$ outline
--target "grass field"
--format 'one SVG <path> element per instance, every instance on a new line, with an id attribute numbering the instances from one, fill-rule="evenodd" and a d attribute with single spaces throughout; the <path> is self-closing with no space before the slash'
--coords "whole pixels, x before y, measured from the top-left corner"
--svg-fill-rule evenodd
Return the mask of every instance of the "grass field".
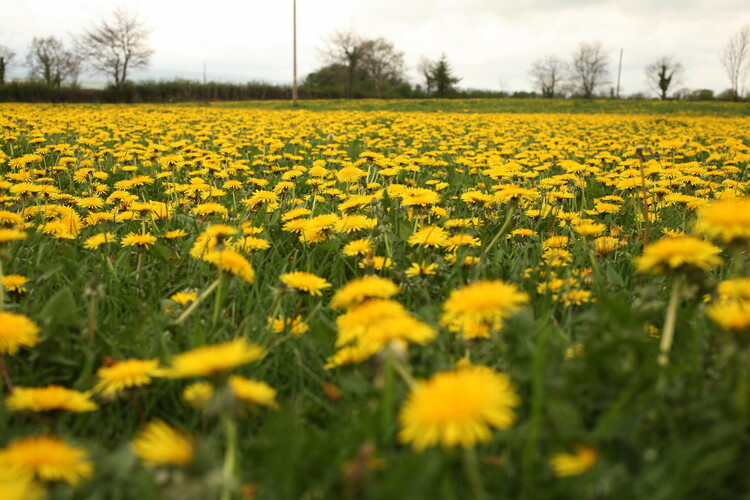
<path id="1" fill-rule="evenodd" d="M 468 101 L 314 101 L 293 109 L 286 102 L 197 105 L 0 105 L 0 300 L 0 498 L 259 498 L 741 498 L 750 494 L 746 462 L 750 447 L 750 344 L 749 187 L 750 121 L 746 104 L 677 102 L 472 100 Z"/>
<path id="2" fill-rule="evenodd" d="M 390 100 L 384 99 L 364 100 L 309 100 L 299 101 L 297 108 L 314 111 L 353 110 L 364 111 L 479 113 L 562 113 L 585 114 L 623 114 L 674 115 L 728 117 L 750 116 L 750 106 L 746 103 L 739 103 L 715 101 L 703 101 L 699 102 L 644 100 L 629 101 L 625 100 L 547 99 L 425 99 L 421 100 L 409 99 Z M 294 109 L 289 101 L 253 101 L 251 102 L 231 102 L 213 103 L 212 106 L 283 110 Z M 202 104 L 186 104 L 186 106 L 206 106 Z"/>

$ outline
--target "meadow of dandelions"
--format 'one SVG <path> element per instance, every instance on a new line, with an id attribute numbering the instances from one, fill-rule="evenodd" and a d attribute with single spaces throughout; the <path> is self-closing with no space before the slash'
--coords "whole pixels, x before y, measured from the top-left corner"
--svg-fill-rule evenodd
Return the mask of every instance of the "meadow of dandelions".
<path id="1" fill-rule="evenodd" d="M 532 114 L 274 110 L 250 106 L 68 106 L 2 104 L 0 120 L 0 498 L 439 498 L 738 497 L 750 494 L 744 459 L 750 452 L 750 269 L 749 118 L 709 114 L 660 116 L 642 107 L 639 114 Z"/>

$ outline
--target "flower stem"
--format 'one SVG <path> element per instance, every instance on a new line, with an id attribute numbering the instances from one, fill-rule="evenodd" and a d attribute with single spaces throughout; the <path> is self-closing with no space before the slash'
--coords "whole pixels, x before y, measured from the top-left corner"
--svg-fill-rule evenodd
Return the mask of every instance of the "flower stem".
<path id="1" fill-rule="evenodd" d="M 463 454 L 465 470 L 472 492 L 474 499 L 482 499 L 486 498 L 486 493 L 483 486 L 481 475 L 479 468 L 479 463 L 476 451 L 474 448 L 465 448 Z"/>
<path id="2" fill-rule="evenodd" d="M 237 463 L 237 429 L 235 421 L 227 411 L 224 411 L 221 416 L 221 420 L 224 432 L 225 442 L 225 454 L 223 466 L 223 483 L 221 500 L 230 500 L 232 491 L 234 488 Z"/>
<path id="3" fill-rule="evenodd" d="M 8 395 L 11 395 L 13 393 L 14 389 L 9 373 L 2 357 L 0 355 L 0 372 L 5 383 L 7 390 Z"/>
<path id="4" fill-rule="evenodd" d="M 171 325 L 177 326 L 184 322 L 192 313 L 198 306 L 198 305 L 204 301 L 206 297 L 212 293 L 215 288 L 219 285 L 220 280 L 217 279 L 192 303 L 190 305 Z"/>
<path id="5" fill-rule="evenodd" d="M 0 255 L 0 312 L 4 311 L 5 303 L 5 287 L 3 281 L 4 277 L 2 261 L 2 255 Z M 0 361 L 1 363 L 1 358 Z"/>
<path id="6" fill-rule="evenodd" d="M 523 485 L 524 497 L 531 497 L 535 481 L 535 460 L 538 437 L 542 424 L 544 396 L 544 372 L 546 351 L 551 327 L 549 316 L 544 321 L 540 322 L 540 328 L 536 340 L 536 348 L 531 367 L 531 413 L 529 421 L 529 428 L 522 456 Z"/>
<path id="7" fill-rule="evenodd" d="M 506 218 L 501 228 L 500 229 L 488 245 L 485 247 L 480 255 L 480 262 L 486 256 L 491 249 L 498 241 L 502 235 L 504 235 L 508 228 L 515 211 L 515 203 L 510 203 L 508 209 Z"/>
<path id="8" fill-rule="evenodd" d="M 674 279 L 671 293 L 666 313 L 665 320 L 660 345 L 660 351 L 658 359 L 659 365 L 664 366 L 669 365 L 669 356 L 674 337 L 676 322 L 677 312 L 683 279 L 682 275 L 677 275 Z"/>
<path id="9" fill-rule="evenodd" d="M 222 288 L 224 272 L 219 268 L 219 275 L 217 281 L 218 282 L 217 289 L 215 296 L 214 308 L 212 320 L 212 330 L 215 330 L 218 319 L 222 303 Z"/>
<path id="10" fill-rule="evenodd" d="M 389 347 L 385 351 L 384 376 L 384 381 L 381 395 L 380 406 L 380 413 L 381 435 L 383 440 L 387 442 L 390 438 L 394 408 L 394 354 Z"/>
<path id="11" fill-rule="evenodd" d="M 392 359 L 393 367 L 400 377 L 406 383 L 409 388 L 412 388 L 415 384 L 414 378 L 412 376 L 407 366 L 399 359 L 397 359 L 394 355 Z"/>

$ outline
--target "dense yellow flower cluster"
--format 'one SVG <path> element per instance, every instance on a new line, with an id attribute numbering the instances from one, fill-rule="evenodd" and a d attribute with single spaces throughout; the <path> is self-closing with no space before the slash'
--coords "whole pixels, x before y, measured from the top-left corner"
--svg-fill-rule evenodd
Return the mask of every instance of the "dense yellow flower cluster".
<path id="1" fill-rule="evenodd" d="M 270 384 L 229 373 L 263 357 L 273 348 L 316 328 L 315 314 L 329 315 L 322 323 L 329 331 L 325 368 L 333 369 L 374 359 L 392 361 L 407 381 L 408 350 L 429 350 L 445 335 L 465 348 L 504 329 L 506 321 L 537 300 L 569 313 L 597 302 L 595 281 L 608 279 L 599 272 L 601 263 L 620 262 L 645 274 L 685 275 L 711 271 L 727 261 L 726 248 L 745 251 L 750 240 L 750 202 L 747 176 L 750 148 L 735 132 L 749 129 L 750 119 L 681 117 L 679 123 L 646 116 L 517 114 L 399 113 L 348 111 L 319 112 L 183 106 L 39 106 L 4 104 L 0 125 L 0 258 L 32 245 L 54 244 L 56 249 L 101 262 L 103 272 L 142 284 L 155 267 L 189 275 L 154 283 L 154 313 L 174 330 L 153 333 L 179 353 L 146 354 L 156 359 L 105 359 L 87 393 L 59 386 L 19 387 L 3 398 L 6 408 L 20 412 L 97 411 L 92 399 L 128 398 L 156 380 L 205 377 L 184 389 L 183 401 L 207 411 L 229 400 L 273 409 L 284 405 Z M 399 440 L 421 450 L 434 445 L 469 448 L 492 438 L 493 430 L 512 426 L 520 400 L 509 377 L 491 367 L 465 363 L 412 384 L 399 415 Z M 94 467 L 84 452 L 51 435 L 12 440 L 0 452 L 0 464 L 19 471 L 12 484 L 38 497 L 33 479 L 74 484 L 91 477 Z M 41 343 L 47 334 L 17 301 L 11 313 L 3 307 L 6 300 L 19 301 L 47 277 L 23 259 L 10 259 L 10 267 L 0 268 L 0 356 L 18 356 Z M 150 421 L 132 442 L 131 451 L 152 466 L 189 466 L 196 456 L 195 439 L 148 415 Z M 739 333 L 750 331 L 748 279 L 732 276 L 721 284 L 706 313 L 722 328 Z M 554 455 L 550 464 L 559 477 L 581 474 L 596 465 L 596 450 L 580 444 L 573 452 Z M 234 305 L 267 296 L 272 308 L 238 319 Z M 195 310 L 212 303 L 212 319 L 177 334 Z M 204 329 L 224 335 L 230 322 L 238 331 L 206 345 Z M 649 239 L 649 229 L 658 228 L 666 237 Z"/>

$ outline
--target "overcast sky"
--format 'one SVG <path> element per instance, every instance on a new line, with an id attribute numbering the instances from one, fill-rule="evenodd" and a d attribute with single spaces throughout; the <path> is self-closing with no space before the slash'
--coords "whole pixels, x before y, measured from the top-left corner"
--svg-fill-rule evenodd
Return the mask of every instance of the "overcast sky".
<path id="1" fill-rule="evenodd" d="M 608 53 L 612 82 L 616 80 L 619 53 L 623 49 L 621 93 L 625 95 L 648 90 L 644 78 L 644 67 L 661 55 L 672 55 L 686 67 L 684 87 L 722 90 L 730 86 L 719 59 L 722 44 L 745 24 L 750 24 L 750 3 L 746 0 L 640 0 L 618 1 L 569 0 L 298 0 L 298 72 L 301 77 L 321 66 L 319 51 L 327 35 L 336 30 L 354 30 L 366 37 L 385 37 L 404 53 L 411 82 L 420 82 L 414 68 L 421 57 L 436 59 L 445 53 L 457 76 L 461 77 L 460 87 L 497 90 L 532 90 L 528 69 L 533 60 L 551 54 L 566 59 L 582 41 L 601 41 Z M 292 0 L 123 0 L 119 2 L 88 0 L 0 0 L 0 43 L 17 51 L 16 65 L 8 70 L 11 77 L 25 76 L 27 70 L 20 66 L 32 37 L 58 36 L 66 40 L 111 14 L 118 5 L 137 12 L 153 30 L 149 42 L 155 51 L 149 70 L 133 74 L 134 79 L 191 78 L 201 79 L 205 62 L 209 80 L 226 81 L 258 80 L 290 84 L 292 77 Z"/>

